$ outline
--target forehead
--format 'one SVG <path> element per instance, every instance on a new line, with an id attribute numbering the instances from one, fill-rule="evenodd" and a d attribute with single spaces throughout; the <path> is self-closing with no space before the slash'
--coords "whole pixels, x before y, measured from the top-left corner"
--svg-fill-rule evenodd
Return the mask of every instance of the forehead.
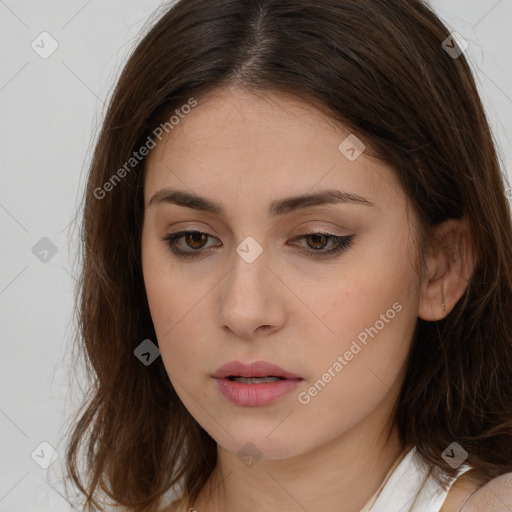
<path id="1" fill-rule="evenodd" d="M 256 95 L 235 87 L 216 91 L 201 100 L 150 152 L 146 161 L 144 194 L 146 206 L 153 194 L 162 187 L 188 188 L 195 193 L 206 197 L 214 193 L 226 201 L 235 194 L 238 200 L 249 194 L 267 203 L 275 196 L 290 196 L 327 188 L 340 188 L 366 197 L 380 207 L 402 195 L 394 174 L 387 166 L 363 152 L 356 160 L 349 160 L 339 147 L 351 135 L 349 130 L 325 115 L 312 104 L 288 94 L 277 92 Z"/>

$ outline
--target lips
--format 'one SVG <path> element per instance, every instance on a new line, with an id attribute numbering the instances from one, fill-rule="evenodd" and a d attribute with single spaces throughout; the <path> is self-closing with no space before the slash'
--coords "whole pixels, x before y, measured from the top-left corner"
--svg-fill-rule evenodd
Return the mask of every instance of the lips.
<path id="1" fill-rule="evenodd" d="M 244 363 L 240 361 L 231 361 L 221 366 L 212 376 L 213 377 L 219 379 L 241 377 L 251 378 L 264 377 L 276 377 L 282 379 L 297 379 L 302 380 L 301 377 L 285 370 L 282 368 L 272 363 L 264 361 L 255 361 L 251 363 Z"/>
<path id="2" fill-rule="evenodd" d="M 238 406 L 247 407 L 260 407 L 269 405 L 295 390 L 304 379 L 272 363 L 261 361 L 257 361 L 250 363 L 244 363 L 240 361 L 232 361 L 220 367 L 212 376 L 219 390 L 225 398 Z"/>

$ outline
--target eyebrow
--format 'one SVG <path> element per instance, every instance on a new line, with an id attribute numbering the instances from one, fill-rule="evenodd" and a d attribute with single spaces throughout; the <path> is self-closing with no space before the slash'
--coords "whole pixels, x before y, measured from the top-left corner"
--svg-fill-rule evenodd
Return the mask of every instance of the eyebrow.
<path id="1" fill-rule="evenodd" d="M 270 216 L 280 216 L 301 209 L 309 208 L 321 205 L 347 203 L 374 207 L 374 204 L 362 196 L 337 190 L 327 190 L 316 193 L 294 196 L 272 201 L 268 212 Z M 188 192 L 170 189 L 162 189 L 153 195 L 148 204 L 148 208 L 153 204 L 174 204 L 185 207 L 218 215 L 225 215 L 223 207 L 206 198 Z"/>

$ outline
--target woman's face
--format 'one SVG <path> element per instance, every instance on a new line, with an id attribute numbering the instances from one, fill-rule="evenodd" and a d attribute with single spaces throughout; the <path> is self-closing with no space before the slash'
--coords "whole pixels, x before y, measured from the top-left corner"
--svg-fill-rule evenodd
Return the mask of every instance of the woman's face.
<path id="1" fill-rule="evenodd" d="M 391 169 L 361 152 L 345 130 L 337 128 L 316 110 L 296 98 L 276 93 L 261 98 L 235 88 L 219 91 L 192 109 L 148 155 L 144 187 L 145 211 L 142 238 L 143 273 L 151 313 L 163 362 L 176 392 L 197 422 L 223 447 L 233 453 L 250 449 L 263 458 L 276 459 L 301 454 L 347 435 L 356 435 L 367 426 L 377 433 L 389 417 L 404 375 L 403 370 L 417 319 L 420 293 L 414 262 L 417 256 L 413 235 L 416 219 L 406 206 L 405 196 Z M 293 198 L 321 194 L 337 190 L 328 202 Z M 231 379 L 218 374 L 220 367 L 235 360 L 247 366 L 225 370 Z M 185 231 L 200 231 L 179 236 L 172 244 L 162 238 Z M 279 366 L 283 371 L 250 364 L 258 360 Z M 171 191 L 179 191 L 185 203 L 170 198 Z M 282 375 L 288 379 L 264 379 L 260 377 Z M 232 378 L 259 376 L 259 381 Z M 179 257 L 173 249 L 189 255 Z"/>

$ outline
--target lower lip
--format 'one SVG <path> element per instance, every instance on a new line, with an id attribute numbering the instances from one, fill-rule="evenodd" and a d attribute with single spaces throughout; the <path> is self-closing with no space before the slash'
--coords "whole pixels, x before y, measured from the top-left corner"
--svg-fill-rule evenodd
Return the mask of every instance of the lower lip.
<path id="1" fill-rule="evenodd" d="M 248 384 L 230 380 L 226 378 L 215 378 L 221 393 L 229 400 L 237 405 L 250 407 L 265 406 L 277 400 L 297 388 L 303 379 L 299 378 L 293 379 L 285 379 L 272 382 L 257 384 Z"/>

